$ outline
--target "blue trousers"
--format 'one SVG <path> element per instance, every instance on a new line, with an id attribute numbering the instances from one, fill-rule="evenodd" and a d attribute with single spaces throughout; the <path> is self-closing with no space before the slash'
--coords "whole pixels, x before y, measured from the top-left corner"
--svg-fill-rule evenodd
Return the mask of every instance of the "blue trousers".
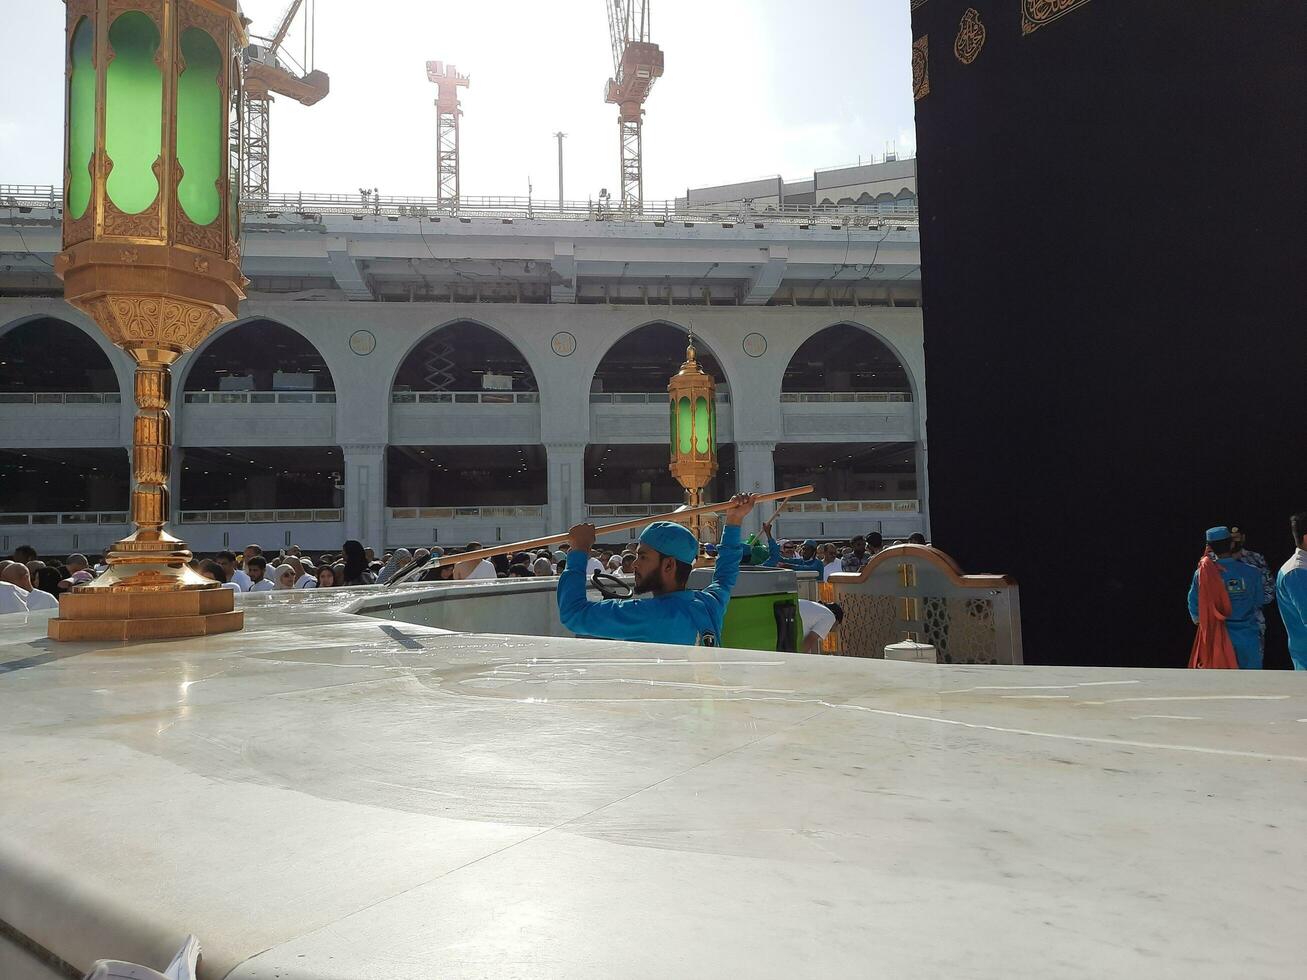
<path id="1" fill-rule="evenodd" d="M 1243 627 L 1233 625 L 1227 622 L 1227 626 L 1232 645 L 1236 654 L 1240 669 L 1255 669 L 1259 670 L 1263 668 L 1263 651 L 1261 635 L 1255 622 Z"/>

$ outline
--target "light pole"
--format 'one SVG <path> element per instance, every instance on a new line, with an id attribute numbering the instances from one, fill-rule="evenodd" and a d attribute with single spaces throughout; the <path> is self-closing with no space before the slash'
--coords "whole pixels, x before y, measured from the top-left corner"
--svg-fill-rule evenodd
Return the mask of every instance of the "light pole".
<path id="1" fill-rule="evenodd" d="M 559 210 L 562 211 L 564 206 L 564 175 L 563 152 L 563 140 L 567 134 L 558 130 L 554 135 L 557 139 L 558 143 L 558 190 Z"/>
<path id="2" fill-rule="evenodd" d="M 61 253 L 54 264 L 69 303 L 87 314 L 108 337 L 135 361 L 131 518 L 135 531 L 109 549 L 107 573 L 61 597 L 59 617 L 49 622 L 49 637 L 58 640 L 127 640 L 200 635 L 241 629 L 244 613 L 234 610 L 233 594 L 187 567 L 192 555 L 183 542 L 166 531 L 173 436 L 169 412 L 172 364 L 222 324 L 235 319 L 246 281 L 240 272 L 239 157 L 229 158 L 229 120 L 237 119 L 241 102 L 239 55 L 247 41 L 237 0 L 66 0 L 66 49 L 65 193 Z"/>

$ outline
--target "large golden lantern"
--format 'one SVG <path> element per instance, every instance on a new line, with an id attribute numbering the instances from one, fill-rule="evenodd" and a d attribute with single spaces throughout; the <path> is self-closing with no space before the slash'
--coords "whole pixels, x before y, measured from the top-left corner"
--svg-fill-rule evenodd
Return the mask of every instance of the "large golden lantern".
<path id="1" fill-rule="evenodd" d="M 668 383 L 671 428 L 670 437 L 670 471 L 686 491 L 686 506 L 701 506 L 703 489 L 717 472 L 715 382 L 699 365 L 692 334 L 686 352 L 686 358 L 679 371 Z M 703 527 L 699 518 L 694 518 L 690 525 L 699 540 L 703 540 Z"/>
<path id="2" fill-rule="evenodd" d="M 135 532 L 112 546 L 105 575 L 61 598 L 59 617 L 49 623 L 53 639 L 123 639 L 195 635 L 241 629 L 244 614 L 234 611 L 233 594 L 186 567 L 192 553 L 166 530 L 172 430 L 168 410 L 172 364 L 224 322 L 234 319 L 243 294 L 239 250 L 238 162 L 229 158 L 229 131 L 234 120 L 239 151 L 239 54 L 246 39 L 237 0 L 65 0 L 67 93 L 63 251 L 55 261 L 69 303 L 83 311 L 136 362 L 131 514 Z"/>

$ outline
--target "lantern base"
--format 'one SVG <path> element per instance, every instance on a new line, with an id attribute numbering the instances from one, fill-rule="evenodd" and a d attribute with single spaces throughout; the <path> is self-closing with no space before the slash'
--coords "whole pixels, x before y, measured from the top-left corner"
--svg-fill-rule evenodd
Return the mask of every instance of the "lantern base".
<path id="1" fill-rule="evenodd" d="M 48 637 L 59 641 L 163 639 L 198 636 L 240 630 L 244 626 L 243 612 L 234 610 L 235 593 L 198 574 L 186 564 L 193 556 L 184 543 L 160 528 L 141 528 L 128 537 L 115 543 L 106 557 L 111 568 L 92 583 L 76 588 L 59 599 L 59 617 L 49 621 Z"/>
<path id="2" fill-rule="evenodd" d="M 115 542 L 105 557 L 110 569 L 93 582 L 75 589 L 74 593 L 139 592 L 164 593 L 168 592 L 219 589 L 220 585 L 194 571 L 186 564 L 194 557 L 182 541 L 161 529 L 141 528 L 127 538 Z"/>
<path id="3" fill-rule="evenodd" d="M 213 583 L 207 583 L 213 588 L 199 588 L 180 591 L 119 591 L 79 589 L 59 599 L 59 617 L 49 621 L 48 636 L 55 641 L 142 640 L 192 637 L 235 631 L 243 629 L 243 611 L 234 611 L 235 593 Z"/>

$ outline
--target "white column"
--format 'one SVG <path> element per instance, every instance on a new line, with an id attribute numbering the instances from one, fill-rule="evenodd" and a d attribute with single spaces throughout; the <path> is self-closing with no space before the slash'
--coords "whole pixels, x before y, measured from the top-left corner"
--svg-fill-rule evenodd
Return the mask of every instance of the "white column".
<path id="1" fill-rule="evenodd" d="M 585 443 L 546 443 L 548 477 L 549 527 L 551 531 L 562 531 L 585 520 L 585 476 L 584 463 Z"/>
<path id="2" fill-rule="evenodd" d="M 174 444 L 170 457 L 169 488 L 169 502 L 168 529 L 175 537 L 184 538 L 184 533 L 179 529 L 181 509 L 181 484 L 183 460 L 183 452 L 179 445 Z"/>
<path id="3" fill-rule="evenodd" d="M 385 482 L 385 446 L 381 444 L 342 445 L 345 473 L 344 509 L 345 538 L 357 539 L 366 547 L 372 547 L 380 554 L 384 548 Z"/>
<path id="4" fill-rule="evenodd" d="M 776 490 L 773 455 L 775 442 L 749 441 L 737 441 L 735 445 L 737 456 L 737 485 L 739 492 L 766 493 Z M 770 503 L 763 503 L 744 521 L 743 532 L 747 538 L 748 533 L 760 530 L 761 524 L 774 510 L 777 505 Z"/>

